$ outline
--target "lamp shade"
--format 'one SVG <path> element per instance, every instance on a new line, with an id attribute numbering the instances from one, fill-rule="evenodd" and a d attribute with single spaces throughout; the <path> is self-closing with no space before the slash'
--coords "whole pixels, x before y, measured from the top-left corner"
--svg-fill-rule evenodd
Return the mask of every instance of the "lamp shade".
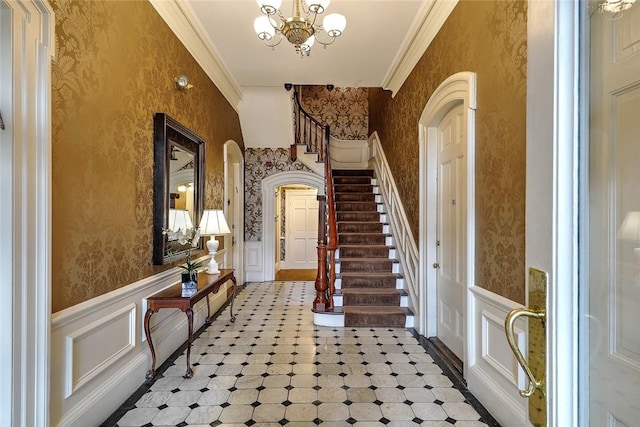
<path id="1" fill-rule="evenodd" d="M 275 35 L 276 31 L 274 27 L 276 24 L 274 20 L 268 16 L 260 16 L 254 20 L 254 29 L 259 39 L 264 40 L 269 40 Z"/>
<path id="2" fill-rule="evenodd" d="M 222 210 L 204 210 L 200 223 L 200 231 L 202 235 L 213 236 L 221 235 L 230 234 L 231 232 L 227 224 L 224 214 Z"/>
<path id="3" fill-rule="evenodd" d="M 176 232 L 180 230 L 184 232 L 188 229 L 193 228 L 193 224 L 189 212 L 186 210 L 169 209 L 169 215 L 168 220 L 167 229 L 171 231 Z"/>
<path id="4" fill-rule="evenodd" d="M 323 22 L 323 28 L 328 35 L 332 37 L 339 37 L 345 29 L 346 25 L 346 18 L 342 15 L 337 13 L 333 13 L 324 17 Z"/>
<path id="5" fill-rule="evenodd" d="M 312 34 L 301 46 L 301 50 L 307 52 L 305 51 L 309 51 L 313 45 L 315 41 L 315 38 Z"/>
<path id="6" fill-rule="evenodd" d="M 631 211 L 633 212 L 628 212 L 618 232 L 618 237 L 623 240 L 636 241 L 640 241 L 640 212 L 635 212 Z"/>

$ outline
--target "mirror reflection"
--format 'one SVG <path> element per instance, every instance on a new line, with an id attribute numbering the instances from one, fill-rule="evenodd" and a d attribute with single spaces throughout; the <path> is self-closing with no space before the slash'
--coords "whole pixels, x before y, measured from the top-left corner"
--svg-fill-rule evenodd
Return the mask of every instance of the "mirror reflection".
<path id="1" fill-rule="evenodd" d="M 192 132 L 165 114 L 157 113 L 154 118 L 154 252 L 153 256 L 155 264 L 164 264 L 184 258 L 194 249 L 202 249 L 202 242 L 198 234 L 193 240 L 193 246 L 186 243 L 185 238 L 190 230 L 197 226 L 203 208 L 204 186 L 204 141 Z"/>

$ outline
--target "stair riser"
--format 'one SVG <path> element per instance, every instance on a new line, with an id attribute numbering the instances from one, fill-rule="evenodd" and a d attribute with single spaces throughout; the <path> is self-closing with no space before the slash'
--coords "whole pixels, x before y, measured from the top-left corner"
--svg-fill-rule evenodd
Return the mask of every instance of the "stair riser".
<path id="1" fill-rule="evenodd" d="M 365 194 L 355 193 L 335 193 L 335 201 L 359 201 L 372 202 L 376 202 L 376 195 L 372 193 Z"/>
<path id="2" fill-rule="evenodd" d="M 362 194 L 366 193 L 373 194 L 373 185 L 369 184 L 351 185 L 345 185 L 339 184 L 334 186 L 334 193 L 355 193 Z"/>
<path id="3" fill-rule="evenodd" d="M 355 170 L 347 170 L 333 169 L 332 173 L 334 177 L 354 177 L 352 176 L 359 177 L 373 177 L 374 173 L 372 169 L 360 170 L 361 169 Z"/>
<path id="4" fill-rule="evenodd" d="M 367 221 L 380 221 L 381 215 L 377 212 L 354 212 L 345 211 L 341 212 L 337 212 L 337 221 L 356 221 L 360 220 Z"/>
<path id="5" fill-rule="evenodd" d="M 336 210 L 339 212 L 349 211 L 368 212 L 378 212 L 378 207 L 377 203 L 373 202 L 344 202 L 336 201 Z"/>
<path id="6" fill-rule="evenodd" d="M 339 286 L 341 289 L 358 288 L 382 288 L 397 289 L 397 283 L 396 279 L 392 277 L 388 278 L 382 277 L 377 278 L 345 278 L 341 279 Z"/>
<path id="7" fill-rule="evenodd" d="M 333 181 L 335 185 L 365 185 L 372 184 L 370 177 L 334 177 Z"/>
<path id="8" fill-rule="evenodd" d="M 386 240 L 386 236 L 382 234 L 339 234 L 338 239 L 340 245 L 347 244 L 354 244 L 377 245 L 385 245 Z"/>
<path id="9" fill-rule="evenodd" d="M 400 302 L 400 294 L 392 295 L 356 295 L 350 294 L 343 296 L 343 304 L 350 306 L 399 306 Z"/>
<path id="10" fill-rule="evenodd" d="M 373 222 L 351 223 L 339 222 L 337 225 L 338 229 L 338 233 L 383 233 L 383 226 L 380 222 L 375 223 Z"/>
<path id="11" fill-rule="evenodd" d="M 393 314 L 395 315 L 371 313 L 354 315 L 350 313 L 345 313 L 345 322 L 344 320 L 345 327 L 381 327 L 404 328 L 406 324 L 406 316 L 403 314 Z"/>
<path id="12" fill-rule="evenodd" d="M 369 260 L 365 262 L 359 260 L 355 261 L 348 261 L 342 260 L 339 264 L 339 271 L 343 273 L 350 272 L 392 272 L 395 263 L 391 260 L 382 258 L 374 261 L 373 260 Z"/>
<path id="13" fill-rule="evenodd" d="M 347 258 L 363 257 L 368 258 L 390 258 L 390 252 L 388 247 L 384 246 L 374 247 L 365 246 L 361 247 L 341 247 L 339 253 L 340 257 Z"/>
<path id="14" fill-rule="evenodd" d="M 343 296 L 338 294 L 339 295 L 334 295 L 334 306 L 337 307 L 343 307 L 344 303 L 343 302 Z M 409 299 L 407 295 L 402 295 L 400 298 L 400 307 L 407 308 L 408 308 L 409 304 Z"/>

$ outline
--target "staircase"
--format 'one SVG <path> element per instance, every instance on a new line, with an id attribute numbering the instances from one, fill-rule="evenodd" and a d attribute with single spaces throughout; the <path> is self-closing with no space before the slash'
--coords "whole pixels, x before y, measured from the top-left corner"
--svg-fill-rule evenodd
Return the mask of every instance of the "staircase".
<path id="1" fill-rule="evenodd" d="M 334 296 L 337 306 L 343 305 L 344 327 L 387 327 L 402 328 L 407 326 L 407 314 L 411 314 L 406 307 L 408 297 L 402 289 L 402 277 L 399 273 L 399 262 L 394 259 L 395 251 L 392 245 L 392 237 L 388 232 L 388 225 L 383 223 L 382 205 L 374 192 L 374 178 L 373 170 L 333 170 L 333 178 L 335 193 L 338 237 L 336 294 Z"/>

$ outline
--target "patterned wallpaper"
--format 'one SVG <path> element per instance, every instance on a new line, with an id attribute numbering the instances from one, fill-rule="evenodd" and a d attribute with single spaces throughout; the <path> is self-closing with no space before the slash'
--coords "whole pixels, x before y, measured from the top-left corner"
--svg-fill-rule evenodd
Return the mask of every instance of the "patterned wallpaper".
<path id="1" fill-rule="evenodd" d="M 291 162 L 289 149 L 285 148 L 250 148 L 245 150 L 245 241 L 262 241 L 262 180 L 277 173 L 288 171 L 300 171 L 313 172 L 306 166 L 299 161 L 295 162 Z"/>
<path id="2" fill-rule="evenodd" d="M 417 124 L 430 95 L 449 76 L 461 71 L 477 72 L 478 92 L 476 119 L 476 271 L 475 284 L 520 303 L 524 303 L 525 255 L 526 68 L 527 64 L 527 2 L 519 0 L 505 0 L 485 1 L 461 0 L 454 11 L 395 97 L 391 98 L 390 92 L 377 89 L 370 89 L 370 130 L 378 132 L 401 195 L 414 236 L 418 242 L 418 139 Z"/>
<path id="3" fill-rule="evenodd" d="M 147 1 L 87 1 L 51 0 L 56 20 L 56 59 L 52 73 L 53 133 L 52 143 L 53 249 L 53 312 L 61 310 L 154 274 L 169 266 L 152 266 L 153 116 L 155 112 L 165 112 L 206 140 L 205 208 L 223 208 L 223 143 L 232 138 L 243 148 L 238 115 Z M 187 75 L 194 87 L 186 92 L 176 90 L 172 79 L 181 74 Z"/>
<path id="4" fill-rule="evenodd" d="M 301 86 L 301 103 L 304 109 L 320 122 L 331 126 L 331 133 L 335 138 L 345 140 L 360 140 L 368 138 L 369 121 L 368 88 L 335 88 L 331 91 L 327 90 L 326 86 Z"/>

